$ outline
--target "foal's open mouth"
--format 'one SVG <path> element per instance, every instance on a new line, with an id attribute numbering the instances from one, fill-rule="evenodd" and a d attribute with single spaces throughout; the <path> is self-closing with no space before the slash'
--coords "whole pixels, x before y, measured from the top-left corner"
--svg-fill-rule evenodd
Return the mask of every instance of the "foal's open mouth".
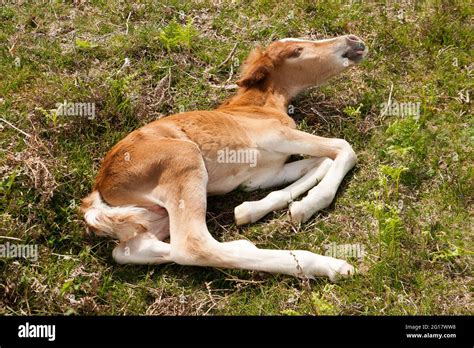
<path id="1" fill-rule="evenodd" d="M 367 49 L 363 41 L 361 40 L 356 36 L 352 35 L 349 35 L 346 37 L 347 41 L 348 50 L 344 53 L 342 55 L 343 58 L 347 58 L 352 61 L 356 63 L 357 63 L 362 60 L 367 52 Z"/>
<path id="2" fill-rule="evenodd" d="M 354 62 L 359 62 L 363 59 L 366 52 L 366 48 L 364 44 L 361 42 L 357 44 L 357 47 L 353 48 L 350 49 L 343 54 L 342 55 L 343 58 L 347 58 Z"/>

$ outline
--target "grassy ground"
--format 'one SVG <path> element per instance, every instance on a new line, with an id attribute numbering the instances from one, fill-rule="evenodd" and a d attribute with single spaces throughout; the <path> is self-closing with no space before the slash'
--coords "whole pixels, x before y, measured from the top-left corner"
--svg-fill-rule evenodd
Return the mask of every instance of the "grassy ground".
<path id="1" fill-rule="evenodd" d="M 473 197 L 473 120 L 468 96 L 472 91 L 472 6 L 467 2 L 438 2 L 430 4 L 311 4 L 304 2 L 264 1 L 214 5 L 203 2 L 146 2 L 131 5 L 124 2 L 93 1 L 89 4 L 29 4 L 0 6 L 0 116 L 12 125 L 1 121 L 1 220 L 0 243 L 38 244 L 39 260 L 0 259 L 0 314 L 295 314 L 388 314 L 472 314 Z M 285 37 L 325 38 L 350 33 L 361 36 L 371 48 L 367 62 L 321 88 L 310 90 L 296 99 L 294 116 L 303 130 L 316 134 L 347 139 L 358 153 L 359 163 L 344 182 L 334 203 L 301 227 L 290 224 L 286 210 L 271 214 L 259 223 L 237 228 L 233 223 L 233 206 L 265 195 L 266 191 L 249 194 L 238 192 L 209 200 L 208 224 L 211 231 L 219 240 L 250 239 L 260 247 L 303 249 L 324 253 L 326 244 L 358 244 L 366 250 L 364 259 L 350 259 L 360 272 L 355 278 L 334 284 L 325 279 L 308 282 L 285 276 L 254 272 L 178 266 L 121 266 L 114 263 L 110 255 L 115 242 L 85 234 L 85 226 L 77 212 L 78 201 L 89 192 L 102 158 L 111 146 L 132 130 L 158 117 L 183 111 L 213 108 L 233 92 L 216 86 L 235 82 L 239 65 L 252 47 Z M 62 101 L 95 103 L 96 117 L 58 116 L 53 110 Z M 420 118 L 384 111 L 380 104 L 388 102 L 420 103 Z M 235 55 L 226 60 L 236 44 Z"/>

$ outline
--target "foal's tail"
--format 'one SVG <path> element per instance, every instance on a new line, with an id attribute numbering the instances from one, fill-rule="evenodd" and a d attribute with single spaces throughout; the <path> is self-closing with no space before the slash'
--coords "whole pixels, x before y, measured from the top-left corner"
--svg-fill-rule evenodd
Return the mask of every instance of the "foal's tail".
<path id="1" fill-rule="evenodd" d="M 151 213 L 148 209 L 134 206 L 123 206 L 113 207 L 104 202 L 99 192 L 95 190 L 85 198 L 82 201 L 80 209 L 88 226 L 98 235 L 105 235 L 119 239 L 127 239 L 132 237 L 139 233 L 149 231 L 152 223 L 157 220 L 157 216 Z"/>

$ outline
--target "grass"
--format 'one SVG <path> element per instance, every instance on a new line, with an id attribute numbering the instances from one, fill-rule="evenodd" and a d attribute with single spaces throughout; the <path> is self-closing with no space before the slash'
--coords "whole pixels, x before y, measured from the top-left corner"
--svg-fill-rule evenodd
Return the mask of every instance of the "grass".
<path id="1" fill-rule="evenodd" d="M 405 2 L 389 4 L 262 1 L 214 5 L 207 2 L 166 1 L 130 4 L 120 1 L 93 1 L 76 5 L 62 3 L 7 5 L 0 6 L 0 116 L 18 129 L 2 121 L 0 172 L 2 197 L 0 243 L 38 244 L 39 260 L 0 259 L 0 314 L 106 314 L 341 315 L 472 314 L 473 199 L 473 124 L 471 104 L 467 97 L 472 91 L 472 6 L 467 2 Z M 260 222 L 239 228 L 233 224 L 233 206 L 263 196 L 268 192 L 237 192 L 209 200 L 208 226 L 218 240 L 250 239 L 263 248 L 305 249 L 324 254 L 326 244 L 357 244 L 364 247 L 365 257 L 351 260 L 361 274 L 334 285 L 324 278 L 309 282 L 286 276 L 238 270 L 224 270 L 173 265 L 157 266 L 116 265 L 110 256 L 115 242 L 85 234 L 85 227 L 76 210 L 80 199 L 90 192 L 93 179 L 106 152 L 127 133 L 159 117 L 186 110 L 214 108 L 233 92 L 212 86 L 235 82 L 237 69 L 252 47 L 285 37 L 323 38 L 350 33 L 361 36 L 371 48 L 367 62 L 320 88 L 308 90 L 295 100 L 292 109 L 301 129 L 319 135 L 348 139 L 358 154 L 360 162 L 344 181 L 334 203 L 302 226 L 291 225 L 286 211 L 272 213 Z M 95 103 L 95 118 L 55 115 L 55 104 L 65 101 Z M 401 103 L 420 103 L 420 117 L 385 114 L 381 105 L 389 101 Z M 235 56 L 222 65 L 236 44 Z"/>

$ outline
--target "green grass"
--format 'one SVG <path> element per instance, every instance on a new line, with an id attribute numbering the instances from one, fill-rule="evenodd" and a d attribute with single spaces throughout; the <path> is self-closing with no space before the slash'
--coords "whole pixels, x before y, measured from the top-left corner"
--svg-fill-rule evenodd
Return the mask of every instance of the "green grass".
<path id="1" fill-rule="evenodd" d="M 170 1 L 129 4 L 119 1 L 94 1 L 76 6 L 61 3 L 0 6 L 0 116 L 31 137 L 2 122 L 0 172 L 1 210 L 0 243 L 39 244 L 39 260 L 0 259 L 0 314 L 134 314 L 321 315 L 472 314 L 473 200 L 473 123 L 471 106 L 465 96 L 472 93 L 472 6 L 467 2 L 353 4 L 264 1 L 214 5 L 207 2 Z M 292 226 L 286 211 L 274 212 L 256 224 L 237 228 L 233 222 L 233 206 L 263 196 L 268 192 L 236 192 L 209 200 L 208 226 L 218 240 L 250 239 L 263 248 L 306 249 L 323 254 L 328 243 L 363 245 L 365 258 L 350 260 L 361 272 L 354 278 L 334 284 L 323 278 L 308 282 L 285 276 L 256 272 L 177 266 L 136 266 L 115 264 L 110 256 L 115 242 L 85 234 L 85 226 L 77 212 L 78 201 L 90 192 L 93 179 L 106 152 L 127 133 L 159 117 L 186 110 L 214 108 L 233 92 L 211 86 L 236 82 L 238 67 L 253 46 L 288 36 L 322 38 L 351 33 L 363 37 L 371 49 L 368 59 L 360 66 L 318 89 L 307 90 L 293 102 L 300 129 L 319 135 L 347 139 L 358 153 L 359 163 L 344 181 L 333 204 L 301 226 Z M 96 103 L 96 118 L 58 116 L 50 111 L 64 101 Z M 389 99 L 401 103 L 421 103 L 419 118 L 386 115 L 380 106 Z M 234 58 L 221 64 L 237 43 Z"/>

